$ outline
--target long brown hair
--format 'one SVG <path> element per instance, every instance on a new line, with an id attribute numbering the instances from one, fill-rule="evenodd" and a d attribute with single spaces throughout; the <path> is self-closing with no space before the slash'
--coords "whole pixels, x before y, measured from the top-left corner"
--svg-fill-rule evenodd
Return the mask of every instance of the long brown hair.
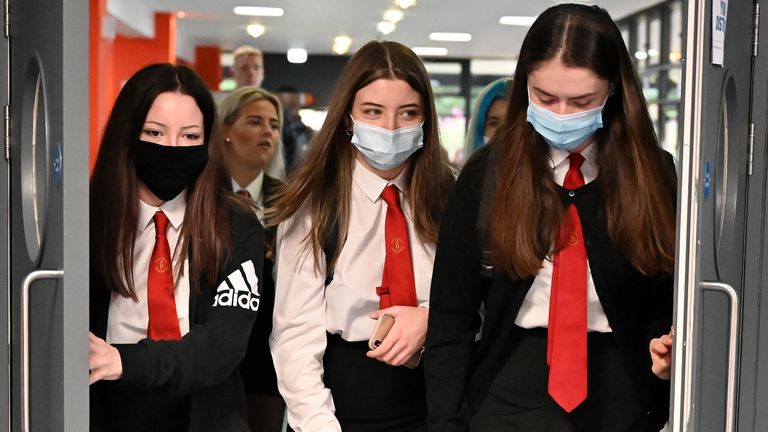
<path id="1" fill-rule="evenodd" d="M 356 94 L 359 90 L 378 79 L 398 79 L 406 81 L 422 97 L 424 109 L 423 140 L 424 146 L 410 157 L 406 170 L 406 191 L 417 236 L 422 243 L 436 243 L 439 226 L 439 219 L 446 203 L 449 190 L 453 182 L 453 177 L 445 152 L 440 146 L 433 95 L 428 75 L 420 59 L 408 48 L 396 42 L 371 41 L 367 43 L 351 57 L 342 74 L 330 103 L 327 116 L 321 129 L 311 142 L 306 160 L 276 197 L 274 207 L 268 211 L 270 224 L 276 225 L 294 215 L 305 204 L 311 214 L 312 228 L 306 240 L 311 245 L 316 264 L 320 262 L 323 245 L 332 226 L 338 223 L 339 233 L 335 256 L 329 258 L 333 266 L 344 243 L 348 231 L 352 177 L 356 150 L 351 143 L 349 114 Z"/>
<path id="2" fill-rule="evenodd" d="M 495 266 L 516 278 L 533 277 L 556 241 L 564 209 L 548 162 L 549 146 L 526 120 L 528 75 L 545 62 L 557 59 L 567 66 L 587 68 L 614 86 L 603 111 L 604 128 L 597 131 L 595 137 L 599 150 L 598 183 L 603 195 L 603 210 L 610 238 L 635 268 L 646 275 L 672 272 L 674 265 L 675 230 L 675 180 L 657 140 L 637 76 L 619 30 L 606 11 L 596 6 L 561 4 L 548 9 L 537 18 L 524 39 L 515 71 L 511 98 L 503 130 L 498 131 L 492 145 L 501 146 L 496 179 L 497 188 L 490 209 L 490 245 Z"/>
<path id="3" fill-rule="evenodd" d="M 193 97 L 203 115 L 204 143 L 208 150 L 208 162 L 194 184 L 189 187 L 184 221 L 175 253 L 190 251 L 191 285 L 197 289 L 202 281 L 213 284 L 229 241 L 229 210 L 232 205 L 243 205 L 231 191 L 220 140 L 213 138 L 216 113 L 213 98 L 203 82 L 195 72 L 185 66 L 166 64 L 154 64 L 139 70 L 125 84 L 117 97 L 104 131 L 90 183 L 90 252 L 91 272 L 97 274 L 109 290 L 126 297 L 136 298 L 132 269 L 139 210 L 138 179 L 135 169 L 135 149 L 147 113 L 158 95 L 165 92 L 176 92 Z M 178 263 L 177 274 L 182 266 Z"/>

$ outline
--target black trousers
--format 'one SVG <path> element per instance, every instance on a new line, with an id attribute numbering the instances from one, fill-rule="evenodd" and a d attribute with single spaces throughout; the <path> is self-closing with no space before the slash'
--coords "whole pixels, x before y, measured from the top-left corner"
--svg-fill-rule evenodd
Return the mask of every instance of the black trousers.
<path id="1" fill-rule="evenodd" d="M 655 431 L 635 390 L 635 386 L 623 362 L 612 333 L 601 333 L 589 332 L 588 337 L 588 397 L 582 404 L 569 413 L 562 409 L 547 393 L 548 367 L 546 363 L 547 329 L 518 329 L 522 336 L 517 341 L 508 361 L 491 385 L 487 394 L 478 411 L 470 420 L 470 432 L 532 432 L 642 432 Z"/>
<path id="2" fill-rule="evenodd" d="M 324 384 L 331 390 L 338 419 L 344 432 L 426 432 L 426 401 L 423 370 L 421 366 L 415 369 L 409 369 L 404 366 L 394 367 L 366 356 L 368 349 L 367 342 L 346 342 L 338 335 L 328 334 L 326 348 L 323 361 L 324 367 Z"/>

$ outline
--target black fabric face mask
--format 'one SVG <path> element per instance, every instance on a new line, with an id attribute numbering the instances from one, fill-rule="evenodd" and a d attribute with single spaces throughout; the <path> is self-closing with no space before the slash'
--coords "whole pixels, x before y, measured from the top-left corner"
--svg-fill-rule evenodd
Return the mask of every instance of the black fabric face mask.
<path id="1" fill-rule="evenodd" d="M 208 161 L 208 149 L 206 145 L 186 146 L 165 146 L 141 140 L 136 143 L 135 164 L 135 169 L 138 176 L 154 195 L 165 202 L 174 198 L 195 181 Z"/>

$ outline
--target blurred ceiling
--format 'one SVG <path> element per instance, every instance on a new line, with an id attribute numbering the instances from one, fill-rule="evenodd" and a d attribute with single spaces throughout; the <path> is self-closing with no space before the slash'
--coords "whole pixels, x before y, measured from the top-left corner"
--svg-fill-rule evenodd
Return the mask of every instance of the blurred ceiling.
<path id="1" fill-rule="evenodd" d="M 154 11 L 177 13 L 177 54 L 182 58 L 192 61 L 196 45 L 219 45 L 225 52 L 243 44 L 251 44 L 271 53 L 284 53 L 291 48 L 303 48 L 310 54 L 332 54 L 333 38 L 344 33 L 352 39 L 350 54 L 371 39 L 395 40 L 412 47 L 419 46 L 447 48 L 447 57 L 503 59 L 514 59 L 528 27 L 501 25 L 498 20 L 502 16 L 536 16 L 546 8 L 559 2 L 549 0 L 417 0 L 415 5 L 405 10 L 402 19 L 390 35 L 384 36 L 377 31 L 377 24 L 387 9 L 400 9 L 393 0 L 136 0 L 108 0 L 108 10 L 116 19 L 116 32 L 134 36 L 147 32 L 141 28 L 141 23 L 151 23 Z M 581 3 L 598 4 L 607 9 L 616 20 L 660 2 L 659 0 L 605 0 L 600 2 L 586 1 Z M 237 6 L 281 7 L 285 13 L 279 17 L 252 17 L 235 15 L 232 10 Z M 471 34 L 471 42 L 437 42 L 429 39 L 430 32 L 462 32 Z M 267 32 L 254 39 L 246 33 L 247 24 L 262 24 Z"/>

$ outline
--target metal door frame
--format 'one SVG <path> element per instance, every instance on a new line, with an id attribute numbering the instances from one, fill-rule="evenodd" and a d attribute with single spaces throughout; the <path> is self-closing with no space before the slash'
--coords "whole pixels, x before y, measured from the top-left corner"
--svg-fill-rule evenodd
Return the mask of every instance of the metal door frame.
<path id="1" fill-rule="evenodd" d="M 64 253 L 62 266 L 66 274 L 62 287 L 63 293 L 63 382 L 64 394 L 62 398 L 63 424 L 53 426 L 63 432 L 80 432 L 88 430 L 88 337 L 88 236 L 89 118 L 89 0 L 57 0 L 67 4 L 63 8 L 62 59 L 63 98 L 67 106 L 62 112 L 62 158 L 63 162 L 62 203 Z M 2 373 L 3 390 L 0 399 L 0 430 L 11 430 L 11 398 L 18 399 L 20 395 L 12 394 L 10 374 L 15 368 L 10 367 L 10 320 L 19 318 L 10 315 L 10 290 L 21 290 L 21 287 L 11 287 L 10 236 L 23 236 L 23 233 L 10 233 L 10 166 L 4 155 L 0 155 L 0 211 L 3 216 L 0 228 L 0 309 L 0 334 L 4 331 L 8 340 L 0 345 L 0 362 L 5 361 L 6 368 Z M 4 0 L 3 27 L 7 35 L 3 40 L 3 51 L 11 48 L 14 31 L 9 24 L 10 14 L 26 0 Z M 3 54 L 0 63 L 3 79 L 10 81 L 10 55 Z M 0 87 L 0 103 L 9 105 L 11 88 L 4 82 Z M 0 125 L 4 137 L 8 129 L 6 122 Z M 1 139 L 0 147 L 5 147 Z"/>
<path id="2" fill-rule="evenodd" d="M 712 24 L 706 20 L 708 10 L 713 4 L 707 0 L 688 0 L 685 14 L 686 30 L 684 83 L 683 134 L 680 183 L 678 194 L 678 243 L 675 283 L 675 328 L 679 330 L 674 340 L 673 357 L 671 414 L 669 431 L 680 432 L 694 430 L 696 415 L 694 405 L 698 384 L 697 335 L 701 330 L 702 322 L 695 314 L 702 299 L 701 290 L 715 284 L 701 282 L 700 271 L 700 245 L 701 231 L 699 215 L 702 204 L 704 183 L 701 178 L 702 127 L 704 71 L 709 64 L 708 45 L 710 40 L 701 29 Z M 757 113 L 768 113 L 768 80 L 761 81 L 755 77 L 768 77 L 768 64 L 760 64 L 758 51 L 759 41 L 766 35 L 759 35 L 759 0 L 755 0 L 754 35 L 751 72 L 750 129 L 748 142 L 736 144 L 748 147 L 749 173 L 746 182 L 745 231 L 744 254 L 742 265 L 742 301 L 733 297 L 734 291 L 727 286 L 720 287 L 731 293 L 734 309 L 741 313 L 741 321 L 732 314 L 730 327 L 732 339 L 743 328 L 744 334 L 758 328 L 761 314 L 768 318 L 768 307 L 761 311 L 759 297 L 763 280 L 768 278 L 762 270 L 767 263 L 764 250 L 767 245 L 765 209 L 768 186 L 766 164 L 768 157 L 765 146 L 768 118 L 756 119 Z M 726 426 L 733 430 L 750 431 L 764 430 L 768 417 L 760 427 L 756 404 L 768 391 L 768 376 L 764 376 L 763 383 L 741 378 L 759 377 L 759 347 L 768 343 L 768 337 L 760 335 L 766 341 L 744 341 L 743 335 L 738 337 L 739 352 L 733 353 L 729 362 L 729 376 L 734 377 L 728 390 L 726 409 Z M 735 9 L 736 2 L 730 4 Z"/>

